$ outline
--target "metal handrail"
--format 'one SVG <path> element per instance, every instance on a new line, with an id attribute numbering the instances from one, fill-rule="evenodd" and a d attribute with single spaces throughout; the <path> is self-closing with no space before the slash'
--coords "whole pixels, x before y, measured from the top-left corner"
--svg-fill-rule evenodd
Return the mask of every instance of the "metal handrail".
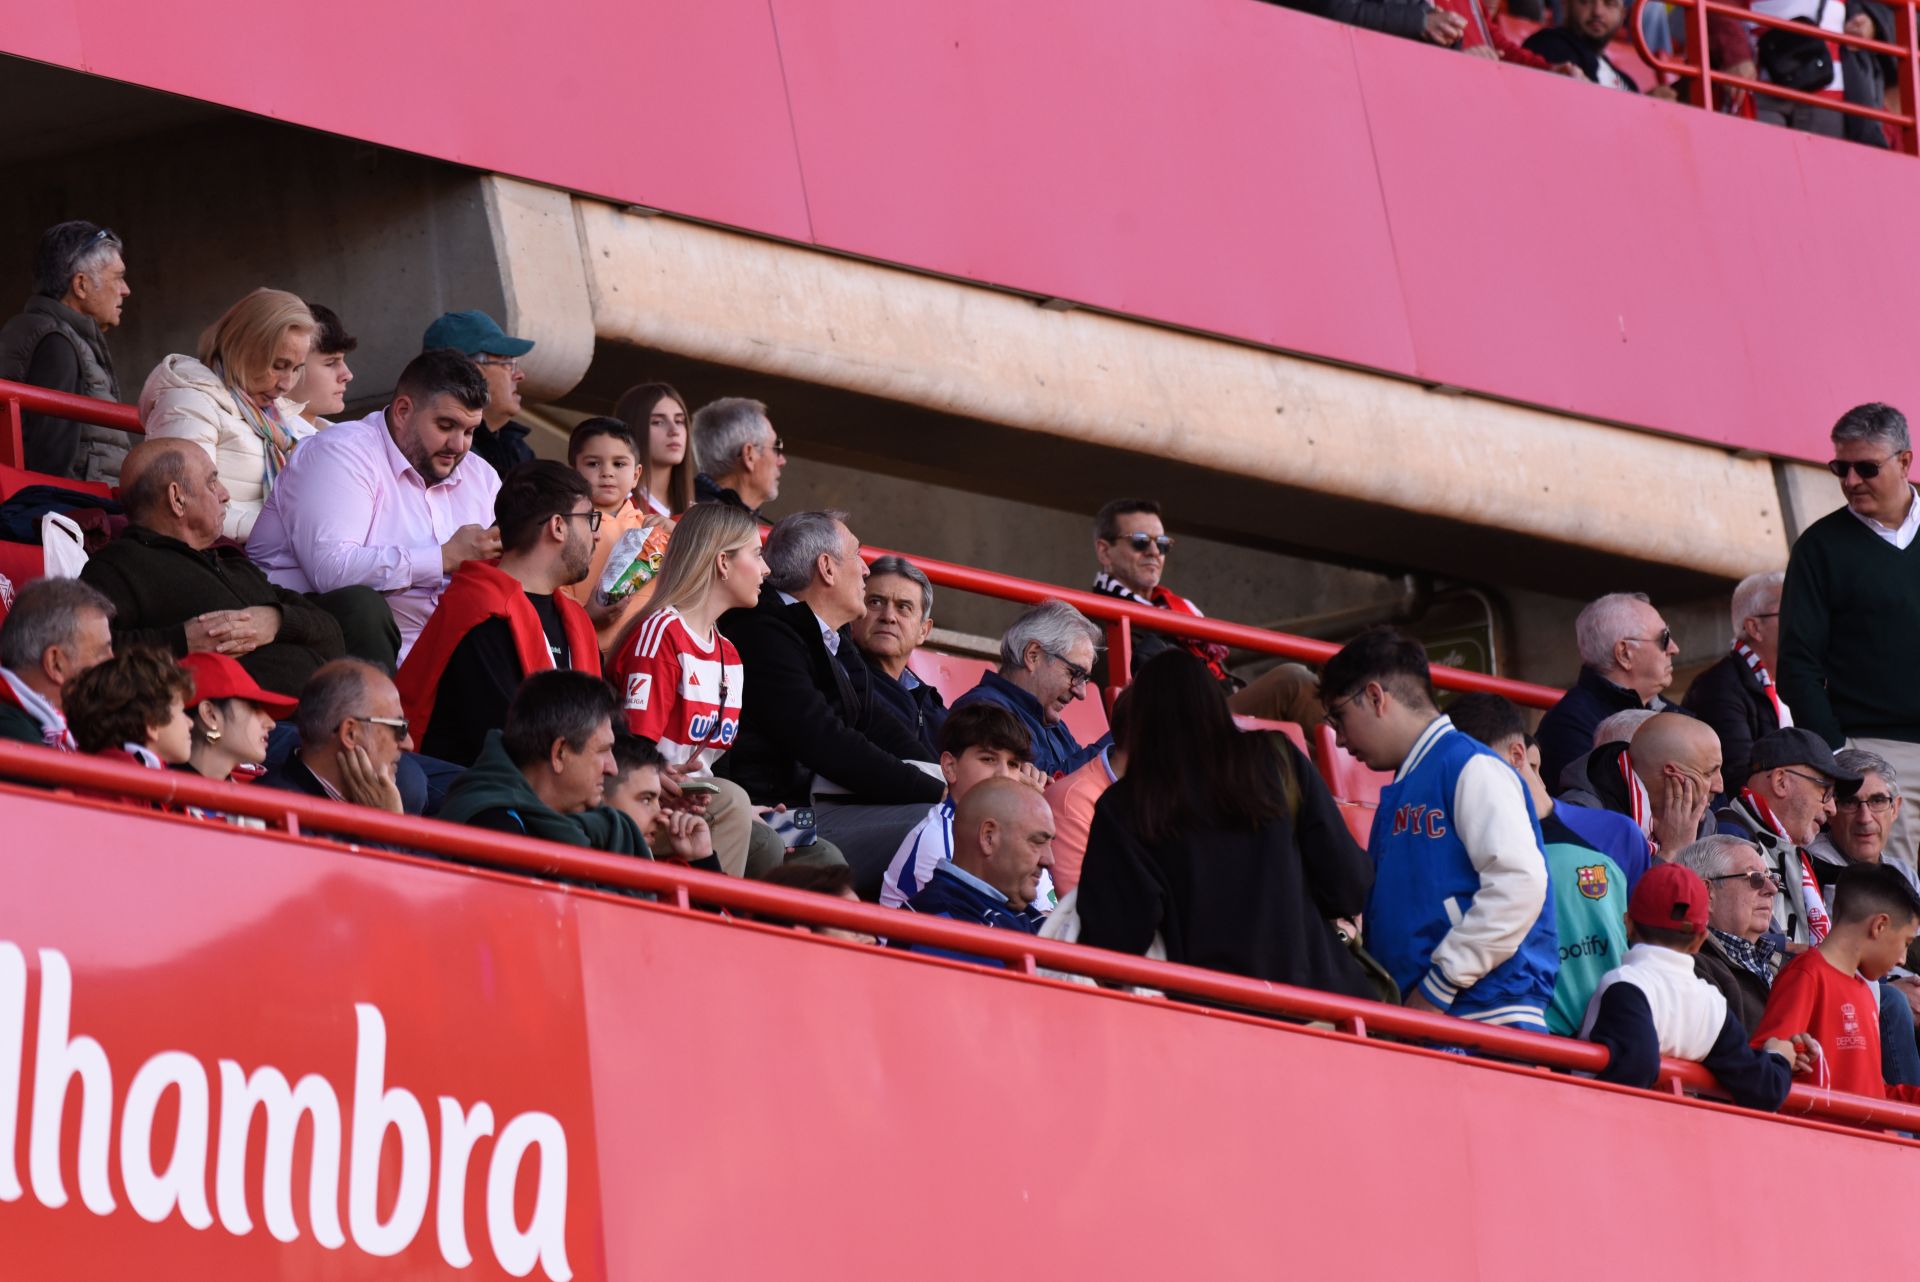
<path id="1" fill-rule="evenodd" d="M 838 927 L 1000 962 L 1005 974 L 1022 981 L 1053 984 L 1042 968 L 1112 984 L 1145 987 L 1290 1022 L 1320 1021 L 1361 1040 L 1380 1035 L 1409 1042 L 1459 1047 L 1538 1068 L 1589 1074 L 1605 1068 L 1608 1053 L 1596 1044 L 1492 1026 L 1385 1004 L 926 916 L 645 860 L 578 849 L 536 839 L 380 811 L 253 785 L 243 785 L 0 740 L 0 779 L 29 781 L 42 789 L 0 781 L 0 795 L 46 797 L 45 787 L 76 790 L 62 802 L 164 822 L 215 823 L 131 807 L 117 797 L 160 806 L 192 806 L 278 825 L 285 836 L 330 842 L 373 842 L 420 852 L 443 863 L 570 883 L 546 888 L 561 893 L 598 894 L 580 883 L 657 896 L 638 908 L 693 913 L 712 921 L 711 907 L 793 923 Z M 1781 1112 L 1791 1121 L 1806 1118 L 1853 1127 L 1892 1128 L 1920 1132 L 1920 1107 L 1795 1086 Z M 1718 1095 L 1719 1087 L 1699 1064 L 1663 1059 L 1660 1090 Z M 349 856 L 411 862 L 416 856 L 348 845 Z"/>
<path id="2" fill-rule="evenodd" d="M 1131 628 L 1138 627 L 1179 638 L 1220 643 L 1246 650 L 1316 664 L 1322 663 L 1340 648 L 1327 642 L 1214 619 L 1189 617 L 1095 593 L 1052 585 L 986 570 L 873 547 L 862 548 L 868 562 L 884 555 L 899 555 L 918 567 L 938 586 L 1028 604 L 1059 598 L 1110 627 L 1110 669 L 1122 683 L 1130 672 Z M 0 462 L 20 466 L 20 413 L 22 409 L 134 432 L 142 431 L 133 407 L 0 380 L 0 405 L 6 406 L 9 430 L 0 430 Z M 1446 690 L 1490 692 L 1503 695 L 1524 706 L 1549 709 L 1565 692 L 1552 687 L 1438 665 L 1432 669 L 1434 685 Z M 14 453 L 5 453 L 10 440 Z"/>
<path id="3" fill-rule="evenodd" d="M 1647 64 L 1662 73 L 1687 80 L 1689 100 L 1693 105 L 1712 108 L 1714 86 L 1720 85 L 1768 97 L 1825 108 L 1901 128 L 1900 149 L 1911 155 L 1920 155 L 1920 117 L 1916 116 L 1915 89 L 1920 83 L 1920 44 L 1916 40 L 1915 8 L 1912 0 L 1894 0 L 1895 40 L 1890 42 L 1812 27 L 1805 22 L 1763 14 L 1720 0 L 1636 0 L 1629 25 L 1637 53 Z M 1712 69 L 1708 19 L 1713 14 L 1746 24 L 1801 35 L 1812 35 L 1831 44 L 1892 57 L 1898 61 L 1901 113 L 1787 88 L 1768 82 Z M 1647 43 L 1642 20 L 1644 8 L 1651 2 L 1689 9 L 1687 49 L 1688 62 L 1676 62 L 1658 57 Z"/>

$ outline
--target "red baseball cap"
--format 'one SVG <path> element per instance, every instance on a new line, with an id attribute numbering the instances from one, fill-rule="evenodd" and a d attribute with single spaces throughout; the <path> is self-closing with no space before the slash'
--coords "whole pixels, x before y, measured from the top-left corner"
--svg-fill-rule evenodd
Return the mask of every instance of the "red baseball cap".
<path id="1" fill-rule="evenodd" d="M 1630 898 L 1628 916 L 1634 922 L 1645 927 L 1674 930 L 1697 935 L 1706 930 L 1709 914 L 1707 885 L 1695 872 L 1679 864 L 1657 863 L 1639 880 Z"/>
<path id="2" fill-rule="evenodd" d="M 257 705 L 278 720 L 291 715 L 297 707 L 297 699 L 263 689 L 237 660 L 228 655 L 210 652 L 194 652 L 180 659 L 178 665 L 189 673 L 195 683 L 194 704 L 211 699 L 240 698 Z"/>

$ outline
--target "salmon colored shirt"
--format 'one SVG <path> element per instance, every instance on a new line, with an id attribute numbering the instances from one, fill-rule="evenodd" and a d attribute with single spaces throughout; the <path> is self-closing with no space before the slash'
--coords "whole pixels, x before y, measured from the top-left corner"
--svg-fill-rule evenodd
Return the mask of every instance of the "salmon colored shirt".
<path id="1" fill-rule="evenodd" d="M 1110 746 L 1096 757 L 1050 785 L 1045 794 L 1055 822 L 1053 881 L 1057 895 L 1063 896 L 1076 887 L 1084 856 L 1091 821 L 1096 803 L 1116 779 L 1109 763 Z"/>

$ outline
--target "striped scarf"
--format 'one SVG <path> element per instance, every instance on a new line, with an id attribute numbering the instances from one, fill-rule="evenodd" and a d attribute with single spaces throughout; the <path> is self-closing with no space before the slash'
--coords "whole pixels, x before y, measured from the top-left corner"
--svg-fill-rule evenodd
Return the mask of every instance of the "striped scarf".
<path id="1" fill-rule="evenodd" d="M 1651 801 L 1649 791 L 1634 769 L 1628 752 L 1623 750 L 1618 758 L 1617 767 L 1621 774 L 1627 793 L 1629 816 L 1648 839 L 1651 850 L 1657 855 L 1659 846 L 1653 840 L 1650 827 L 1651 817 Z"/>
<path id="2" fill-rule="evenodd" d="M 222 380 L 238 409 L 240 415 L 263 444 L 263 491 L 270 494 L 278 473 L 285 465 L 297 440 L 281 418 L 277 405 L 271 404 L 263 409 L 228 374 L 223 365 L 216 361 L 212 367 Z"/>
<path id="3" fill-rule="evenodd" d="M 62 711 L 26 684 L 10 670 L 0 667 L 0 702 L 10 703 L 19 707 L 39 725 L 45 745 L 60 751 L 75 752 L 77 748 Z"/>
<path id="4" fill-rule="evenodd" d="M 1791 728 L 1794 724 L 1790 711 L 1779 696 L 1776 685 L 1769 671 L 1757 653 L 1743 641 L 1736 640 L 1732 651 L 1744 660 L 1760 683 L 1775 711 L 1778 728 Z"/>
<path id="5" fill-rule="evenodd" d="M 1800 849 L 1783 827 L 1765 800 L 1746 787 L 1741 787 L 1739 796 L 1757 817 L 1797 856 L 1800 874 L 1798 887 L 1812 943 L 1819 944 L 1829 931 L 1831 923 L 1810 857 Z"/>

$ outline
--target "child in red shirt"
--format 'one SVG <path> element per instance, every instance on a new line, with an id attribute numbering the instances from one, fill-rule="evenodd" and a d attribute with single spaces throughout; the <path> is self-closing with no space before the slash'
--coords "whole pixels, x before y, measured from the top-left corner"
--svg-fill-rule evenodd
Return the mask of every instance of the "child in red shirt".
<path id="1" fill-rule="evenodd" d="M 1775 981 L 1752 1044 L 1760 1046 L 1768 1039 L 1810 1034 L 1822 1050 L 1804 1084 L 1876 1098 L 1892 1098 L 1920 1104 L 1920 1088 L 1886 1084 L 1882 1076 L 1878 996 L 1873 983 L 1901 961 L 1920 927 L 1920 902 L 1900 872 L 1887 865 L 1854 865 L 1842 871 L 1835 890 L 1830 933 L 1786 967 Z"/>

